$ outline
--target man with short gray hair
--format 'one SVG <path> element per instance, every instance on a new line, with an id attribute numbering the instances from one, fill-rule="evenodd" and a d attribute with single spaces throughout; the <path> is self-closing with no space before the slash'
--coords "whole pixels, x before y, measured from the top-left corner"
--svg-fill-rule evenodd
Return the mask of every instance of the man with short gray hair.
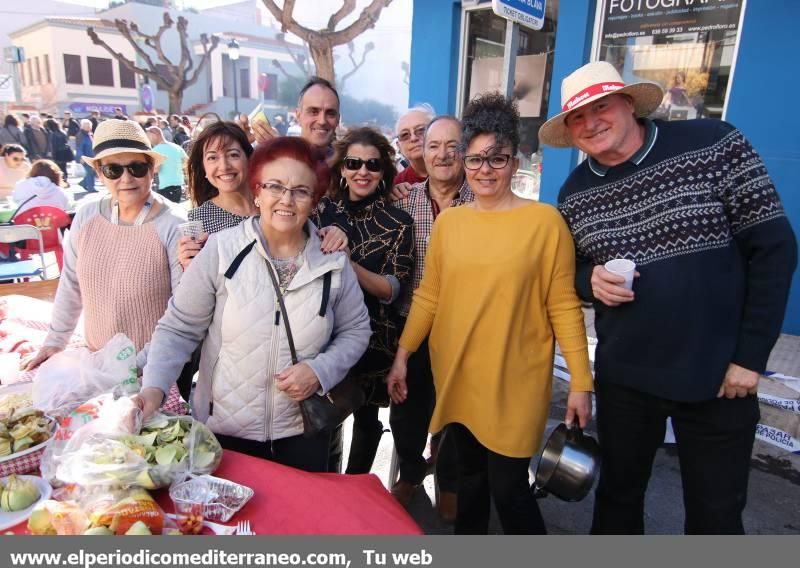
<path id="1" fill-rule="evenodd" d="M 410 165 L 395 176 L 394 185 L 419 183 L 425 181 L 427 177 L 425 162 L 423 155 L 423 142 L 426 128 L 435 116 L 435 111 L 431 105 L 424 103 L 411 108 L 398 118 L 395 129 L 399 148 L 402 155 L 409 161 Z"/>

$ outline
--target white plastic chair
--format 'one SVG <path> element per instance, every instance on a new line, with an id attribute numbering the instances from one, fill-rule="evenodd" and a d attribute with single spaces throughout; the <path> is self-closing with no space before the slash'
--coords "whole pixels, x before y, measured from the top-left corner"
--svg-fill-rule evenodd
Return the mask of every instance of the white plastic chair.
<path id="1" fill-rule="evenodd" d="M 14 243 L 20 241 L 33 240 L 39 242 L 39 252 L 41 267 L 37 267 L 38 261 L 30 260 L 0 263 L 0 280 L 10 280 L 19 281 L 25 278 L 39 277 L 44 280 L 48 279 L 43 239 L 40 231 L 37 227 L 30 225 L 5 225 L 0 227 L 0 243 Z"/>

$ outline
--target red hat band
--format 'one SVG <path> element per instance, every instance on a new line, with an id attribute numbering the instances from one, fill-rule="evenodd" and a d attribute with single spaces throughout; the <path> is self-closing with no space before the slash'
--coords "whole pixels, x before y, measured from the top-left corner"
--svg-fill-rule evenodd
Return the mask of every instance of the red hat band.
<path id="1" fill-rule="evenodd" d="M 626 86 L 621 82 L 604 82 L 591 85 L 573 96 L 563 105 L 562 110 L 564 112 L 571 110 L 580 103 L 592 97 L 599 95 L 608 94 Z"/>

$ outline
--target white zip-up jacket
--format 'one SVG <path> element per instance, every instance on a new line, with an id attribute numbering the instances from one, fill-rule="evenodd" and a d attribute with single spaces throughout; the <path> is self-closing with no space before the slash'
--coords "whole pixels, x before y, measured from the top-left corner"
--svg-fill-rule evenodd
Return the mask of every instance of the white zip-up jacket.
<path id="1" fill-rule="evenodd" d="M 257 216 L 233 228 L 212 235 L 186 271 L 154 333 L 149 349 L 143 379 L 143 387 L 157 387 L 166 393 L 179 375 L 183 366 L 199 343 L 203 341 L 198 382 L 192 398 L 192 415 L 207 424 L 213 432 L 262 442 L 302 434 L 303 426 L 298 404 L 276 388 L 274 375 L 292 365 L 289 346 L 279 307 L 267 266 L 268 261 Z M 303 263 L 286 290 L 284 296 L 298 358 L 313 369 L 324 393 L 338 384 L 366 350 L 371 332 L 363 295 L 352 267 L 344 253 L 325 255 L 321 252 L 316 227 L 308 221 L 309 238 L 303 252 Z M 332 272 L 330 295 L 324 317 L 319 314 L 322 304 L 323 276 Z M 243 250 L 253 243 L 252 250 L 244 255 L 234 274 L 224 275 Z"/>

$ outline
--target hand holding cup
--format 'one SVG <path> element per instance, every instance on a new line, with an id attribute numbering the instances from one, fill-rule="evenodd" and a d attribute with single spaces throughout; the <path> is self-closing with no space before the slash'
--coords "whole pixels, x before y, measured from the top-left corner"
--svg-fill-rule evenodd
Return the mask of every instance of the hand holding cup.
<path id="1" fill-rule="evenodd" d="M 640 275 L 635 270 L 635 264 L 631 261 L 624 259 L 615 259 L 603 265 L 598 265 L 594 267 L 591 279 L 592 293 L 595 299 L 610 307 L 615 307 L 634 300 L 634 294 L 632 290 L 633 279 Z M 625 261 L 620 263 L 616 261 Z"/>

